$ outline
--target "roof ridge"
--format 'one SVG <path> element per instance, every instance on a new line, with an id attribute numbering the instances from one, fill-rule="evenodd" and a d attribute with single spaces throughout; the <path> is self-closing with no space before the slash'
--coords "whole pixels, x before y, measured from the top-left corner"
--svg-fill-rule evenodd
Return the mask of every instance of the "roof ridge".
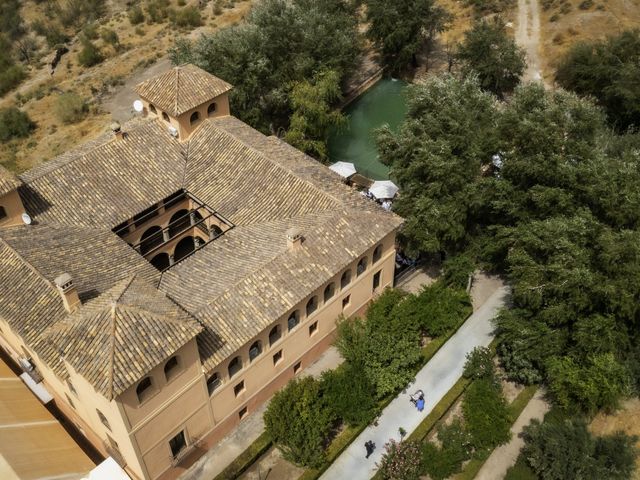
<path id="1" fill-rule="evenodd" d="M 334 195 L 319 187 L 307 179 L 302 177 L 291 169 L 274 160 L 245 141 L 241 138 L 215 125 L 216 118 L 208 118 L 206 119 L 215 130 L 235 139 L 247 148 L 266 160 L 273 165 L 290 174 L 298 180 L 303 182 L 309 186 L 314 190 L 332 199 L 344 207 L 345 206 L 345 202 Z M 230 117 L 240 121 L 239 119 L 230 115 Z M 313 161 L 317 162 L 318 161 L 310 157 Z M 193 140 L 193 136 L 189 142 L 189 143 Z M 217 117 L 221 119 L 226 117 Z"/>
<path id="2" fill-rule="evenodd" d="M 38 269 L 27 260 L 5 240 L 0 235 L 0 243 L 6 247 L 14 253 L 14 255 L 18 258 L 31 270 L 42 280 L 49 286 L 53 289 L 53 283 L 46 278 Z"/>
<path id="3" fill-rule="evenodd" d="M 117 304 L 119 304 L 120 300 L 124 294 L 129 288 L 135 279 L 138 273 L 134 273 L 129 276 L 125 279 L 127 280 L 121 291 L 117 294 L 116 298 L 112 301 L 112 303 Z M 115 284 L 114 287 L 115 289 Z"/>
<path id="4" fill-rule="evenodd" d="M 178 104 L 179 106 L 178 98 L 180 90 L 179 85 L 180 87 L 180 66 L 176 66 L 174 70 L 175 70 L 176 74 L 175 83 L 175 90 L 174 111 L 174 115 L 178 115 Z"/>
<path id="5" fill-rule="evenodd" d="M 115 348 L 116 341 L 115 337 L 116 329 L 116 321 L 117 317 L 116 312 L 116 304 L 114 303 L 111 308 L 111 333 L 110 331 L 111 342 L 109 354 L 109 363 L 107 375 L 108 375 L 108 388 L 109 400 L 113 399 L 113 388 Z"/>

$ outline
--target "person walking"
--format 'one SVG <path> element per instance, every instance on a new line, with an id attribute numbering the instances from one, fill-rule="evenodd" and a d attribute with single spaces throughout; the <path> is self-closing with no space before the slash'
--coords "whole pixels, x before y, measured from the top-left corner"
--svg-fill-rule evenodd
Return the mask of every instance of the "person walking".
<path id="1" fill-rule="evenodd" d="M 369 457 L 373 452 L 375 448 L 375 444 L 370 440 L 366 442 L 365 441 L 366 457 L 364 458 L 368 459 Z"/>

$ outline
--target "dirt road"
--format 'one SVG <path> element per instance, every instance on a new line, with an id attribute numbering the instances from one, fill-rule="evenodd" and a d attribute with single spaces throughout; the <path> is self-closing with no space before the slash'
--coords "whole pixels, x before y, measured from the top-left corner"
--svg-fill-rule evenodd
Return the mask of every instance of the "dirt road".
<path id="1" fill-rule="evenodd" d="M 527 68 L 523 76 L 523 82 L 536 81 L 543 81 L 541 73 L 539 52 L 540 44 L 540 12 L 538 0 L 518 0 L 518 12 L 517 27 L 515 36 L 517 44 L 525 50 L 526 54 Z"/>

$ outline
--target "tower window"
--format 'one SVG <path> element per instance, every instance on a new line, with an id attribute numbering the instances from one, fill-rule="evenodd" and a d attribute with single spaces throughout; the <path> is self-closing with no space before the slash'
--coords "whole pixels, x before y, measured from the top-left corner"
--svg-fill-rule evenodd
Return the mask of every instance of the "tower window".
<path id="1" fill-rule="evenodd" d="M 237 355 L 229 364 L 228 369 L 228 373 L 230 378 L 232 377 L 242 369 L 242 362 L 241 358 Z"/>
<path id="2" fill-rule="evenodd" d="M 165 363 L 164 370 L 165 377 L 168 382 L 172 377 L 173 379 L 178 372 L 179 374 L 179 364 L 177 356 L 173 356 Z"/>
<path id="3" fill-rule="evenodd" d="M 200 113 L 196 111 L 192 113 L 190 117 L 190 124 L 193 125 L 193 124 L 198 122 L 200 117 L 199 114 Z"/>
<path id="4" fill-rule="evenodd" d="M 207 111 L 208 116 L 212 116 L 216 111 L 217 110 L 217 106 L 215 102 L 209 105 Z"/>
<path id="5" fill-rule="evenodd" d="M 107 419 L 104 415 L 100 410 L 96 409 L 96 412 L 101 422 L 107 429 L 111 431 L 111 428 L 109 423 Z"/>
<path id="6" fill-rule="evenodd" d="M 153 114 L 157 114 L 157 111 L 154 105 L 153 104 L 149 104 L 149 109 Z"/>
<path id="7" fill-rule="evenodd" d="M 152 391 L 151 386 L 152 388 L 152 382 L 150 377 L 146 377 L 142 380 L 141 380 L 136 388 L 136 392 L 139 402 L 141 403 L 150 397 Z"/>
<path id="8" fill-rule="evenodd" d="M 186 439 L 183 431 L 181 431 L 169 441 L 169 443 L 173 457 L 177 457 L 182 450 L 186 447 Z"/>
<path id="9" fill-rule="evenodd" d="M 170 119 L 167 113 L 166 112 L 162 112 L 162 117 L 164 121 L 169 122 L 170 122 Z"/>
<path id="10" fill-rule="evenodd" d="M 207 380 L 207 386 L 209 395 L 210 395 L 221 385 L 221 381 L 220 377 L 218 373 L 213 373 Z"/>
<path id="11" fill-rule="evenodd" d="M 0 206 L 0 220 L 1 220 L 7 217 L 7 215 L 6 211 L 4 207 Z"/>

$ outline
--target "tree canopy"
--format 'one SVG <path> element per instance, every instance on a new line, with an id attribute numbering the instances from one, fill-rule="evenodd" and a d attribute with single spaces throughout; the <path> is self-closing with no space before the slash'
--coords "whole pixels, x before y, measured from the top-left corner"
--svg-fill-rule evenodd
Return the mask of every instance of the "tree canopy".
<path id="1" fill-rule="evenodd" d="M 393 75 L 403 71 L 409 66 L 417 66 L 417 54 L 436 33 L 443 31 L 450 17 L 448 13 L 433 0 L 408 0 L 392 2 L 385 0 L 363 0 L 367 8 L 367 20 L 369 24 L 367 35 L 381 55 L 382 62 Z"/>
<path id="2" fill-rule="evenodd" d="M 497 318 L 498 350 L 508 375 L 526 383 L 546 380 L 557 402 L 590 411 L 615 408 L 618 400 L 637 384 L 640 369 L 637 351 L 640 289 L 640 150 L 637 138 L 621 139 L 611 135 L 601 110 L 589 101 L 563 91 L 547 91 L 535 84 L 517 87 L 509 101 L 503 104 L 481 89 L 478 78 L 443 76 L 409 88 L 409 117 L 396 134 L 385 128 L 378 135 L 380 155 L 401 187 L 402 195 L 394 205 L 396 211 L 407 219 L 401 238 L 409 250 L 470 258 L 508 275 L 513 288 L 513 309 L 504 312 Z"/>
<path id="3" fill-rule="evenodd" d="M 230 99 L 234 115 L 264 132 L 275 132 L 289 127 L 289 119 L 294 109 L 308 109 L 309 98 L 304 103 L 292 97 L 292 92 L 297 86 L 298 92 L 312 87 L 307 82 L 320 72 L 333 71 L 339 85 L 355 67 L 362 48 L 354 7 L 348 0 L 329 0 L 320 2 L 313 0 L 266 0 L 257 4 L 242 24 L 222 29 L 193 41 L 184 38 L 176 42 L 169 55 L 175 64 L 193 63 L 234 85 Z M 316 81 L 314 93 L 324 102 L 336 100 L 332 88 L 319 88 Z M 324 82 L 335 78 L 324 76 Z M 297 131 L 301 131 L 300 125 L 293 125 Z M 309 129 L 302 129 L 306 135 Z"/>
<path id="4" fill-rule="evenodd" d="M 623 32 L 600 41 L 581 42 L 572 46 L 560 63 L 556 75 L 556 81 L 563 87 L 579 94 L 593 96 L 605 110 L 609 121 L 618 131 L 623 132 L 633 126 L 640 128 L 640 69 L 640 29 Z"/>

